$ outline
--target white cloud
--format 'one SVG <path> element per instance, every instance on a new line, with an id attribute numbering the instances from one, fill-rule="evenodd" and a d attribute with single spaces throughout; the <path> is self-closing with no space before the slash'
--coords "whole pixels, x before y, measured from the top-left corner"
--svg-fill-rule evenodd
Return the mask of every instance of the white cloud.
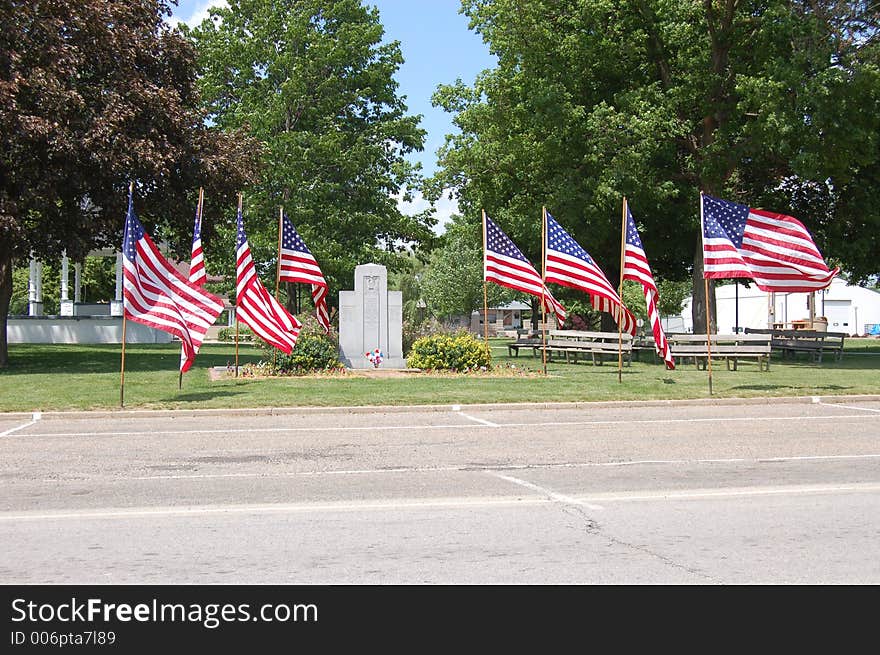
<path id="1" fill-rule="evenodd" d="M 223 8 L 228 8 L 228 4 L 226 0 L 204 0 L 194 8 L 188 17 L 172 16 L 171 21 L 184 23 L 191 28 L 193 28 L 201 24 L 205 19 L 209 17 L 209 12 L 212 7 Z"/>
<path id="2" fill-rule="evenodd" d="M 458 213 L 458 204 L 456 199 L 452 198 L 449 190 L 446 190 L 434 206 L 437 223 L 434 228 L 436 234 L 442 234 L 446 228 L 446 223 L 450 221 L 452 215 Z M 420 191 L 413 192 L 413 201 L 404 201 L 399 194 L 394 196 L 397 201 L 399 210 L 405 215 L 412 215 L 424 211 L 430 207 L 429 201 L 424 198 Z"/>

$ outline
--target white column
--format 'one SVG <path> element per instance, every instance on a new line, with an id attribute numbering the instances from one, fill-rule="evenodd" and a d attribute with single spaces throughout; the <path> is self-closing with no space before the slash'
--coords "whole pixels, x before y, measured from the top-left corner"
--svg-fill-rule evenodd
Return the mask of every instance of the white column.
<path id="1" fill-rule="evenodd" d="M 111 304 L 111 315 L 116 316 L 122 316 L 123 312 L 123 305 L 122 301 L 123 293 L 123 256 L 121 252 L 116 252 L 116 278 L 115 299 Z"/>
<path id="2" fill-rule="evenodd" d="M 82 262 L 74 262 L 74 303 L 81 303 L 81 286 L 82 266 Z"/>
<path id="3" fill-rule="evenodd" d="M 42 291 L 41 281 L 42 275 L 42 264 L 32 257 L 30 261 L 29 276 L 29 316 L 42 316 L 43 312 Z"/>
<path id="4" fill-rule="evenodd" d="M 65 250 L 62 254 L 61 281 L 60 316 L 73 316 L 73 304 L 69 298 L 69 260 Z"/>

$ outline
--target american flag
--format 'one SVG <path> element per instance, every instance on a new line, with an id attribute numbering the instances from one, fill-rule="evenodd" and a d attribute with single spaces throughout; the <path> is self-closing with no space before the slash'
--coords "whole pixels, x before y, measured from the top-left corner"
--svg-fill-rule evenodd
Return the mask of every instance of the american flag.
<path id="1" fill-rule="evenodd" d="M 592 306 L 598 310 L 611 313 L 615 320 L 621 326 L 622 330 L 634 335 L 636 328 L 635 320 L 631 312 L 623 305 L 617 292 L 590 256 L 559 224 L 548 212 L 547 214 L 546 281 L 581 290 L 590 296 Z"/>
<path id="2" fill-rule="evenodd" d="M 189 275 L 190 282 L 200 286 L 204 285 L 207 279 L 202 248 L 201 237 L 202 201 L 202 191 L 200 188 L 199 198 L 195 218 L 191 256 L 191 261 Z"/>
<path id="3" fill-rule="evenodd" d="M 189 281 L 164 258 L 134 213 L 132 197 L 130 193 L 122 248 L 124 269 L 124 294 L 123 309 L 125 317 L 139 323 L 170 333 L 181 340 L 184 355 L 181 362 L 181 372 L 189 370 L 208 329 L 216 320 L 224 308 L 221 299 Z"/>
<path id="4" fill-rule="evenodd" d="M 310 284 L 312 297 L 316 310 L 316 316 L 320 325 L 329 333 L 330 329 L 330 323 L 327 305 L 327 283 L 314 257 L 286 215 L 282 214 L 280 271 L 279 282 L 286 282 Z"/>
<path id="5" fill-rule="evenodd" d="M 642 285 L 657 352 L 664 360 L 667 368 L 671 370 L 675 368 L 675 363 L 671 353 L 670 348 L 661 324 L 659 313 L 657 308 L 658 290 L 645 254 L 640 237 L 628 205 L 626 205 L 626 223 L 624 257 L 623 279 L 637 282 Z"/>
<path id="6" fill-rule="evenodd" d="M 561 323 L 565 321 L 567 311 L 553 296 L 538 273 L 509 238 L 489 217 L 485 215 L 486 227 L 486 246 L 484 256 L 484 280 L 541 298 L 547 310 L 556 314 L 557 320 Z"/>
<path id="7" fill-rule="evenodd" d="M 702 195 L 704 278 L 752 278 L 761 290 L 767 292 L 809 292 L 827 288 L 840 269 L 829 270 L 809 233 L 801 222 L 792 217 L 751 208 L 745 205 Z"/>
<path id="8" fill-rule="evenodd" d="M 207 279 L 201 242 L 201 220 L 203 195 L 203 191 L 200 187 L 199 193 L 199 197 L 196 210 L 193 237 L 191 260 L 189 275 L 189 281 L 198 286 L 203 286 Z M 184 373 L 187 359 L 186 351 L 182 347 L 180 358 L 180 370 Z"/>
<path id="9" fill-rule="evenodd" d="M 236 318 L 251 328 L 255 335 L 286 353 L 290 354 L 296 343 L 302 324 L 270 295 L 258 278 L 244 228 L 240 205 L 237 216 L 237 274 L 236 297 Z"/>

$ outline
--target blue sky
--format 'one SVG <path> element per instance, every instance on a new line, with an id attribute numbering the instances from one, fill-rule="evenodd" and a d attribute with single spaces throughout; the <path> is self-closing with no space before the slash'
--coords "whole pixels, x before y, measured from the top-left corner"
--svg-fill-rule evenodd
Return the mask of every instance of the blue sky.
<path id="1" fill-rule="evenodd" d="M 399 40 L 405 62 L 395 77 L 400 84 L 399 93 L 405 97 L 410 113 L 423 115 L 421 126 L 427 133 L 424 151 L 413 156 L 411 160 L 421 162 L 425 175 L 431 175 L 436 169 L 436 150 L 443 144 L 445 135 L 455 131 L 450 115 L 431 105 L 431 96 L 439 84 L 452 83 L 458 78 L 470 85 L 481 70 L 494 66 L 495 61 L 480 36 L 468 29 L 468 19 L 459 13 L 460 0 L 367 0 L 367 4 L 378 6 L 381 21 L 385 28 L 387 40 Z M 194 26 L 206 17 L 208 6 L 220 4 L 223 0 L 181 0 L 173 18 Z M 446 198 L 436 206 L 440 225 L 456 210 L 455 202 Z M 419 197 L 412 203 L 401 203 L 401 208 L 408 213 L 423 209 L 426 205 Z"/>

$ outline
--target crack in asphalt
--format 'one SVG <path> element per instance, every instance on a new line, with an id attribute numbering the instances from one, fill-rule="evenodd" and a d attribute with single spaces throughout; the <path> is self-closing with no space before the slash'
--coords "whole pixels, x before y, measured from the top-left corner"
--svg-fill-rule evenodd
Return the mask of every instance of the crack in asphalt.
<path id="1" fill-rule="evenodd" d="M 580 505 L 565 504 L 558 500 L 563 513 L 570 515 L 578 515 L 575 517 L 584 522 L 587 535 L 603 537 L 613 544 L 634 550 L 660 560 L 665 564 L 682 570 L 690 574 L 704 579 L 716 584 L 721 584 L 721 581 L 695 568 L 677 562 L 671 558 L 658 553 L 646 547 L 628 542 L 603 531 L 601 524 L 586 513 L 586 508 Z"/>
<path id="2" fill-rule="evenodd" d="M 492 471 L 485 471 L 490 475 L 536 491 L 544 495 L 552 502 L 559 505 L 563 513 L 574 517 L 584 524 L 585 531 L 589 535 L 602 537 L 615 545 L 637 551 L 659 560 L 665 564 L 682 570 L 690 574 L 704 579 L 719 585 L 721 582 L 698 569 L 681 564 L 670 558 L 653 551 L 646 547 L 634 544 L 616 537 L 604 531 L 601 524 L 587 513 L 587 509 L 602 510 L 600 506 L 592 506 L 575 500 L 565 495 L 524 480 Z"/>

